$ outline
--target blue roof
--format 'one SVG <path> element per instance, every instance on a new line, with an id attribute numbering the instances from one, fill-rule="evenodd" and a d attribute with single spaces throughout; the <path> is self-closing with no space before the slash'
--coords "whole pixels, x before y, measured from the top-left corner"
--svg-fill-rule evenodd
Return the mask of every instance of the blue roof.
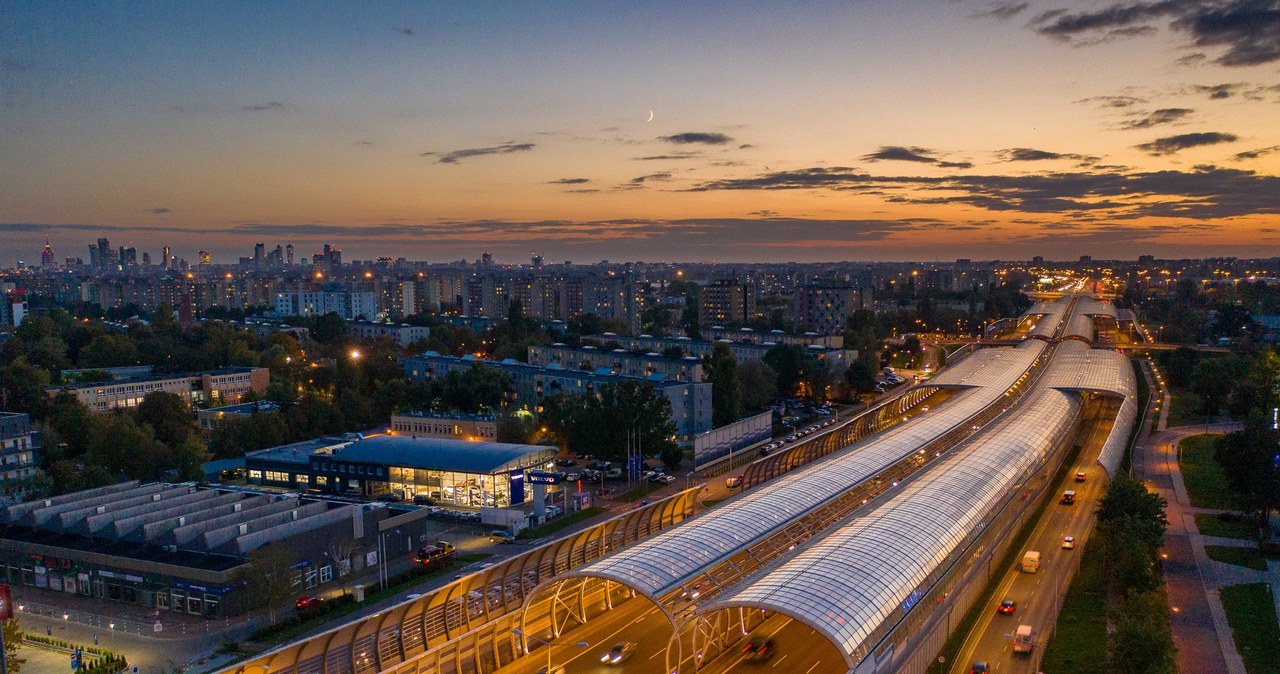
<path id="1" fill-rule="evenodd" d="M 374 436 L 348 445 L 334 452 L 333 459 L 340 461 L 422 469 L 491 474 L 511 469 L 527 467 L 535 463 L 553 459 L 555 447 L 489 442 L 471 442 L 430 438 L 417 438 L 405 436 Z"/>

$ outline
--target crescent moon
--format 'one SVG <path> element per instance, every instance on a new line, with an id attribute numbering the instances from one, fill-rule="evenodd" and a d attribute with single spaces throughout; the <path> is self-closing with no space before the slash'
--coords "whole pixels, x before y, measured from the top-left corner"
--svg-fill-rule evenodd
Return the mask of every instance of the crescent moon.
<path id="1" fill-rule="evenodd" d="M 648 119 L 645 121 L 650 122 L 654 119 L 654 114 L 653 110 L 650 110 L 649 113 Z"/>

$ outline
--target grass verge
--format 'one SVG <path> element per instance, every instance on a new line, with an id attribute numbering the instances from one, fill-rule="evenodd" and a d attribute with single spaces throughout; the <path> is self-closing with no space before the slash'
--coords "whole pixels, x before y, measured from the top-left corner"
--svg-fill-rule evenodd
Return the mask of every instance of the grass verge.
<path id="1" fill-rule="evenodd" d="M 1168 391 L 1171 399 L 1167 422 L 1169 427 L 1209 423 L 1215 419 L 1199 412 L 1200 402 L 1193 391 L 1183 388 L 1169 386 Z"/>
<path id="2" fill-rule="evenodd" d="M 607 512 L 607 508 L 592 506 L 567 516 L 556 519 L 539 526 L 523 530 L 517 535 L 517 539 L 525 540 L 542 537 L 601 514 Z"/>
<path id="3" fill-rule="evenodd" d="M 1045 649 L 1042 667 L 1044 671 L 1065 674 L 1088 674 L 1098 670 L 1098 645 L 1106 643 L 1107 631 L 1106 579 L 1103 569 L 1102 555 L 1095 544 L 1096 538 L 1091 538 L 1077 573 L 1064 600 L 1053 634 Z"/>
<path id="4" fill-rule="evenodd" d="M 1249 674 L 1280 674 L 1280 630 L 1270 588 L 1262 582 L 1224 587 L 1219 591 L 1228 621 L 1232 629 L 1234 641 Z"/>
<path id="5" fill-rule="evenodd" d="M 1194 515 L 1198 530 L 1203 535 L 1248 540 L 1257 540 L 1257 528 L 1255 522 L 1243 516 L 1234 514 L 1208 514 L 1203 513 Z"/>
<path id="6" fill-rule="evenodd" d="M 1191 505 L 1206 508 L 1231 508 L 1227 495 L 1229 492 L 1223 472 L 1214 455 L 1214 446 L 1217 435 L 1198 435 L 1184 439 L 1179 445 L 1180 467 Z"/>
<path id="7" fill-rule="evenodd" d="M 326 610 L 310 612 L 306 617 L 295 615 L 255 631 L 250 640 L 271 644 L 283 643 L 335 619 L 355 612 L 368 605 L 385 599 L 429 580 L 451 572 L 458 568 L 481 560 L 491 556 L 484 553 L 470 553 L 455 556 L 446 563 L 424 572 L 420 565 L 391 577 L 390 582 L 385 590 L 370 590 L 366 594 L 364 603 L 350 600 L 350 594 L 325 603 Z"/>
<path id="8" fill-rule="evenodd" d="M 1208 557 L 1213 560 L 1262 571 L 1267 569 L 1266 557 L 1258 550 L 1254 548 L 1227 546 L 1205 546 L 1205 551 Z"/>

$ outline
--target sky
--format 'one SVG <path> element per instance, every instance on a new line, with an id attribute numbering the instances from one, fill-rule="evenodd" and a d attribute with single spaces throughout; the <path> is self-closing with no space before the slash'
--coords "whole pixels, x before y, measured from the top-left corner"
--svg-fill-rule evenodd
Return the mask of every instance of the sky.
<path id="1" fill-rule="evenodd" d="M 523 262 L 534 252 L 551 261 L 762 261 L 1048 259 L 1280 255 L 1280 0 L 848 0 L 836 2 L 279 2 L 8 2 L 0 13 L 0 264 L 36 260 L 47 236 L 59 256 L 87 257 L 86 245 L 101 236 L 157 255 L 162 244 L 193 261 L 198 248 L 225 262 L 250 254 L 254 243 L 294 244 L 300 256 L 333 242 L 349 260 L 387 256 L 436 261 L 471 259 L 490 251 L 499 262 Z"/>

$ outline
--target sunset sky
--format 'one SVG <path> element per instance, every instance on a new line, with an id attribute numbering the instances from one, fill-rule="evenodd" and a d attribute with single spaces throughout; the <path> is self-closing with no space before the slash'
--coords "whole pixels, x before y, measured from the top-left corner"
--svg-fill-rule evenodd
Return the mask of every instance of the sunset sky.
<path id="1" fill-rule="evenodd" d="M 559 260 L 733 261 L 918 260 L 1165 256 L 1280 256 L 1280 1 L 849 0 L 838 2 L 413 2 L 401 3 L 235 2 L 99 3 L 9 2 L 0 9 L 0 264 L 35 260 L 46 235 L 59 255 L 87 256 L 86 244 L 100 236 L 156 254 L 165 243 L 190 260 L 201 247 L 223 262 L 251 254 L 253 243 L 295 244 L 300 255 L 331 241 L 351 260 L 387 255 L 445 262 L 492 252 L 500 262 L 524 262 L 532 251 Z"/>

